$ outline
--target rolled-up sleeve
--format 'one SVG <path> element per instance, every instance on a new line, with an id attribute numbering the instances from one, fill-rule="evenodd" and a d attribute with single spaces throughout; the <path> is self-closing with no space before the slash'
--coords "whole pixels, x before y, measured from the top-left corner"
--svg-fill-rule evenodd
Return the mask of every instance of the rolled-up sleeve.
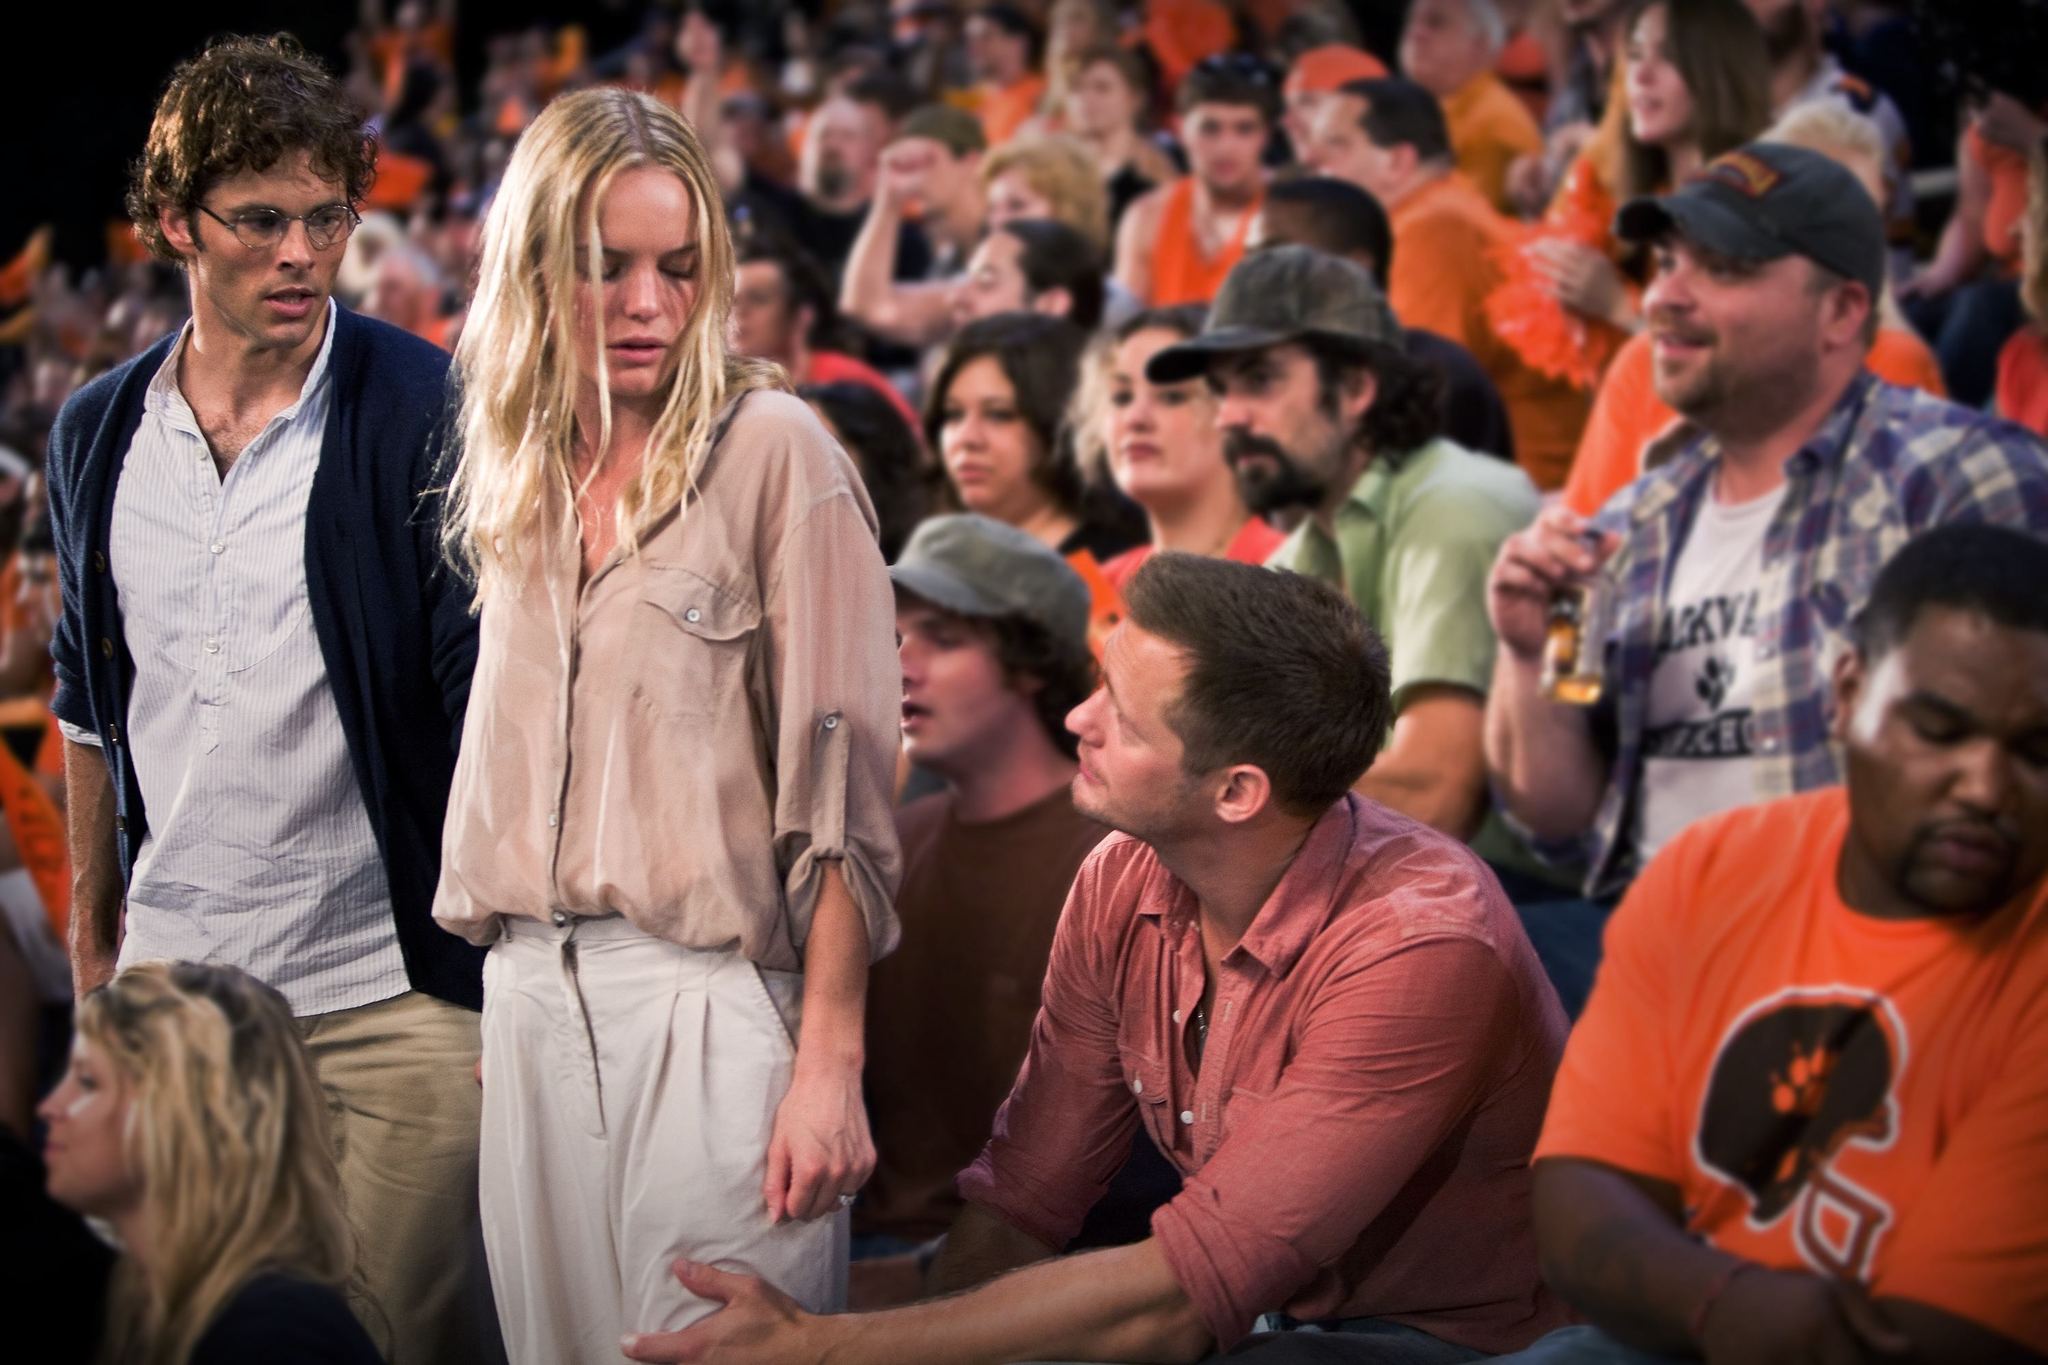
<path id="1" fill-rule="evenodd" d="M 777 552 L 765 602 L 763 643 L 773 692 L 774 836 L 777 869 L 782 874 L 790 942 L 801 951 L 815 911 L 825 863 L 837 863 L 866 927 L 873 958 L 893 950 L 899 933 L 893 902 L 901 865 L 891 804 L 900 718 L 901 677 L 894 643 L 894 598 L 867 511 L 853 489 L 840 487 L 795 510 Z"/>
<path id="2" fill-rule="evenodd" d="M 1516 1016 L 1513 979 L 1490 947 L 1463 938 L 1425 939 L 1367 965 L 1330 989 L 1298 1030 L 1300 1046 L 1270 1098 L 1240 1097 L 1232 1103 L 1229 1135 L 1210 1160 L 1153 1219 L 1152 1228 L 1173 1273 L 1223 1350 L 1242 1338 L 1260 1314 L 1283 1306 L 1323 1268 L 1338 1262 L 1472 1109 L 1505 1049 L 1510 1051 Z"/>

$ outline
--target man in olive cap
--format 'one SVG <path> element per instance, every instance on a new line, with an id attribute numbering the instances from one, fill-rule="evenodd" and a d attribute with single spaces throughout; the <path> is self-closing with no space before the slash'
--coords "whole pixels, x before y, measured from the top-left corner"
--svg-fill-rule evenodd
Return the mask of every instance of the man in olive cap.
<path id="1" fill-rule="evenodd" d="M 1248 504 L 1259 513 L 1302 520 L 1270 562 L 1339 586 L 1388 643 L 1395 719 L 1388 745 L 1357 786 L 1360 793 L 1476 845 L 1492 857 L 1512 856 L 1504 831 L 1487 828 L 1482 723 L 1495 642 L 1483 608 L 1485 578 L 1503 538 L 1527 524 L 1537 511 L 1537 491 L 1520 469 L 1466 450 L 1442 436 L 1442 379 L 1437 371 L 1405 354 L 1400 326 L 1368 272 L 1354 263 L 1297 245 L 1259 250 L 1238 265 L 1224 282 L 1203 333 L 1155 354 L 1147 376 L 1162 384 L 1206 375 L 1218 392 L 1226 455 Z"/>
<path id="2" fill-rule="evenodd" d="M 1487 712 L 1488 763 L 1506 812 L 1565 861 L 1584 861 L 1588 901 L 1526 908 L 1525 921 L 1555 980 L 1560 952 L 1577 957 L 1579 980 L 1557 982 L 1570 1008 L 1589 986 L 1604 910 L 1662 845 L 1689 824 L 1726 809 L 1840 783 L 1838 752 L 1829 737 L 1827 676 L 1879 566 L 1916 533 L 1954 521 L 2001 523 L 2048 535 L 2048 448 L 2022 428 L 1875 378 L 1864 366 L 1884 277 L 1885 237 L 1880 211 L 1854 175 L 1826 155 L 1762 141 L 1720 156 L 1672 193 L 1628 202 L 1616 221 L 1621 237 L 1652 248 L 1657 273 L 1645 296 L 1657 394 L 1685 419 L 1645 449 L 1642 474 L 1589 522 L 1556 505 L 1503 547 L 1488 588 L 1488 609 L 1502 643 Z M 1598 706 L 1572 706 L 1547 698 L 1539 683 L 1547 604 L 1559 591 L 1597 580 L 1607 603 L 1590 649 L 1606 670 Z M 1576 924 L 1582 953 L 1551 937 Z"/>

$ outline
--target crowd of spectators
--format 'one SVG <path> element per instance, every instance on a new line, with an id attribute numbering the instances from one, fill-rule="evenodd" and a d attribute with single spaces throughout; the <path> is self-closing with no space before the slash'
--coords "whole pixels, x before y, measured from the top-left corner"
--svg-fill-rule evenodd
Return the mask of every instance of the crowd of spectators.
<path id="1" fill-rule="evenodd" d="M 772 6 L 657 0 L 638 19 L 493 30 L 488 10 L 368 0 L 343 52 L 306 56 L 289 38 L 234 50 L 328 112 L 283 111 L 275 161 L 165 140 L 175 81 L 99 260 L 59 259 L 46 229 L 0 254 L 0 1214 L 45 1263 L 13 1286 L 93 1330 L 24 1329 L 38 1360 L 584 1360 L 970 1360 L 2044 1360 L 2048 1348 L 2048 303 L 2048 92 L 1987 57 L 1997 37 L 1889 0 L 824 0 Z M 302 249 L 340 307 L 277 403 L 221 422 L 181 364 L 269 256 Z M 635 951 L 704 951 L 704 1040 L 750 1010 L 768 1039 L 679 1070 Z M 777 1086 L 814 1102 L 823 1036 L 855 1012 L 852 1141 L 810 1175 Z M 576 378 L 542 341 L 573 288 L 715 366 L 663 371 L 629 339 Z M 583 562 L 506 550 L 562 512 L 523 442 L 584 442 L 605 431 L 571 488 Z M 658 1189 L 669 1150 L 765 1150 L 752 1174 Z M 672 472 L 607 475 L 615 408 L 650 452 L 685 429 Z M 577 156 L 567 112 L 636 131 L 624 169 Z M 201 192 L 296 178 L 341 200 L 213 206 Z M 877 954 L 863 998 L 817 986 L 828 922 L 848 963 Z M 634 390 L 642 366 L 722 399 L 703 415 Z M 892 596 L 900 693 L 863 693 Z M 670 626 L 690 641 L 688 704 L 660 694 Z M 509 1011 L 567 984 L 582 1033 Z M 768 1202 L 774 1236 L 699 1234 Z M 590 1108 L 558 1102 L 565 1073 L 589 1065 Z M 691 515 L 634 522 L 649 488 Z M 497 483 L 465 449 L 503 438 Z"/>

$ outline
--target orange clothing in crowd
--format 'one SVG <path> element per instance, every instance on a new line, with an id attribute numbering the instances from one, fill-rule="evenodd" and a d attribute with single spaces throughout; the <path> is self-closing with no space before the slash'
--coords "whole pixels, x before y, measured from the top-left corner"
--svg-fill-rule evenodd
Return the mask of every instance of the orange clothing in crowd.
<path id="1" fill-rule="evenodd" d="M 1517 232 L 1512 245 L 1495 254 L 1501 281 L 1491 292 L 1486 305 L 1489 322 L 1502 341 L 1538 372 L 1563 379 L 1591 392 L 1628 334 L 1605 321 L 1589 318 L 1563 306 L 1532 266 L 1521 247 L 1540 238 L 1562 238 L 1601 252 L 1619 264 L 1623 246 L 1611 233 L 1617 206 L 1615 195 L 1598 168 L 1599 158 L 1589 150 L 1574 160 L 1539 225 Z"/>
<path id="2" fill-rule="evenodd" d="M 1494 71 L 1523 104 L 1540 127 L 1547 110 L 1550 75 L 1550 55 L 1540 40 L 1527 29 L 1517 31 L 1507 42 L 1496 60 Z"/>
<path id="3" fill-rule="evenodd" d="M 1988 174 L 1991 186 L 1990 198 L 1984 216 L 1984 244 L 1987 251 L 2010 273 L 2018 268 L 2020 261 L 2020 226 L 2026 215 L 2028 196 L 2028 159 L 2025 153 L 1987 139 L 1973 126 L 1966 132 L 1963 153 L 1976 160 Z"/>
<path id="4" fill-rule="evenodd" d="M 1592 516 L 1610 497 L 1641 474 L 1645 446 L 1678 417 L 1657 395 L 1653 385 L 1653 349 L 1648 332 L 1633 335 L 1623 346 L 1602 381 L 1564 489 L 1565 505 L 1584 516 Z M 1927 344 L 1910 330 L 1882 325 L 1865 361 L 1869 369 L 1886 382 L 1947 397 L 1938 362 Z"/>
<path id="5" fill-rule="evenodd" d="M 376 176 L 364 201 L 364 208 L 379 209 L 403 214 L 413 207 L 432 179 L 433 166 L 426 160 L 395 151 L 387 146 L 380 146 L 376 164 Z"/>
<path id="6" fill-rule="evenodd" d="M 1470 350 L 1498 387 L 1513 431 L 1517 460 L 1540 489 L 1550 490 L 1564 483 L 1590 403 L 1589 396 L 1566 381 L 1539 374 L 1497 336 L 1487 317 L 1485 301 L 1499 280 L 1498 253 L 1513 246 L 1516 230 L 1461 174 L 1453 173 L 1430 182 L 1389 209 L 1395 244 L 1389 275 L 1389 300 L 1401 324 L 1446 336 Z"/>
<path id="7" fill-rule="evenodd" d="M 1286 540 L 1285 535 L 1256 516 L 1251 516 L 1223 549 L 1221 557 L 1228 560 L 1255 565 L 1264 565 Z M 1102 568 L 1103 574 L 1119 592 L 1123 591 L 1137 571 L 1151 556 L 1155 548 L 1148 543 L 1112 557 Z"/>
<path id="8" fill-rule="evenodd" d="M 1027 74 L 1011 85 L 1000 87 L 985 84 L 979 88 L 975 111 L 990 147 L 999 146 L 1011 140 L 1022 126 L 1035 115 L 1047 88 L 1047 80 L 1036 72 Z"/>
<path id="9" fill-rule="evenodd" d="M 1165 307 L 1188 303 L 1211 302 L 1226 276 L 1243 256 L 1248 230 L 1262 203 L 1262 195 L 1242 212 L 1233 235 L 1215 257 L 1203 256 L 1194 229 L 1195 178 L 1188 176 L 1173 182 L 1162 204 L 1152 256 L 1149 307 Z"/>
<path id="10" fill-rule="evenodd" d="M 1201 59 L 1230 50 L 1238 40 L 1236 21 L 1229 8 L 1212 0 L 1146 0 L 1143 24 L 1136 39 L 1151 52 L 1160 69 L 1163 88 L 1173 89 Z"/>
<path id="11" fill-rule="evenodd" d="M 2029 324 L 2016 331 L 2002 348 L 1999 359 L 1996 390 L 1996 409 L 2000 415 L 2043 435 L 2048 435 L 2048 337 L 2039 324 Z"/>
<path id="12" fill-rule="evenodd" d="M 1541 130 L 1523 102 L 1493 72 L 1483 72 L 1441 102 L 1458 167 L 1497 208 L 1512 211 L 1506 185 L 1509 165 L 1522 154 L 1542 154 L 1544 144 Z"/>
<path id="13" fill-rule="evenodd" d="M 1844 790 L 1833 788 L 1736 810 L 1691 826 L 1650 863 L 1608 923 L 1598 981 L 1565 1051 L 1535 1156 L 1593 1160 L 1675 1186 L 1688 1230 L 1719 1249 L 1774 1269 L 1811 1272 L 1864 1286 L 1872 1297 L 1909 1299 L 1977 1323 L 2035 1352 L 2048 1351 L 2048 1237 L 2042 1236 L 2042 1192 L 2048 1184 L 2048 888 L 2040 884 L 1980 920 L 1881 920 L 1852 910 L 1838 896 L 1836 870 L 1850 822 Z"/>
<path id="14" fill-rule="evenodd" d="M 401 91 L 405 67 L 414 57 L 426 60 L 446 71 L 453 70 L 455 36 L 452 23 L 431 20 L 408 33 L 396 27 L 385 28 L 372 35 L 369 42 L 371 60 L 380 77 L 380 84 L 387 107 L 396 104 Z"/>

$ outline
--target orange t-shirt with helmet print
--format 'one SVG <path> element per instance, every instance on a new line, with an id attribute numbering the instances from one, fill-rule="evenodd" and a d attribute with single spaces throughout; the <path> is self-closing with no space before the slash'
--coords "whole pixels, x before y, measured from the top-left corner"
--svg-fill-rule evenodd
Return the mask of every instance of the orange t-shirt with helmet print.
<path id="1" fill-rule="evenodd" d="M 1709 817 L 1674 839 L 1637 880 L 1608 925 L 1602 964 L 1587 1008 L 1568 1042 L 1535 1158 L 1585 1158 L 1676 1186 L 1690 1231 L 1720 1249 L 1776 1269 L 1806 1271 L 1863 1284 L 1874 1299 L 1908 1299 L 1969 1320 L 2040 1352 L 2048 1349 L 2048 882 L 2033 886 L 2005 907 L 1977 920 L 1888 920 L 1853 911 L 1838 896 L 1836 866 L 1850 824 L 1845 790 L 1831 788 Z"/>

